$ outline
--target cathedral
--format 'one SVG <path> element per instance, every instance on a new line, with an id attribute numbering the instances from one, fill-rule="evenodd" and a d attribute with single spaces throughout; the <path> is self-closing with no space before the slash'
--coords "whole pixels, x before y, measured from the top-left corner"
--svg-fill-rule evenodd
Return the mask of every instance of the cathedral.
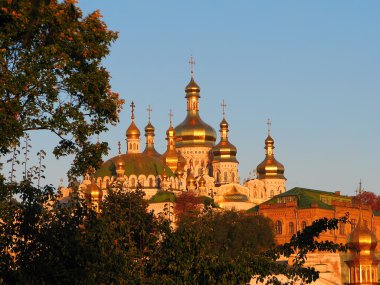
<path id="1" fill-rule="evenodd" d="M 125 136 L 127 152 L 122 154 L 120 141 L 118 155 L 107 160 L 102 165 L 95 173 L 86 175 L 79 188 L 85 197 L 91 200 L 94 207 L 98 207 L 101 200 L 107 193 L 107 187 L 117 181 L 128 189 L 142 188 L 145 193 L 146 199 L 150 199 L 161 191 L 170 191 L 177 195 L 183 191 L 194 191 L 197 195 L 213 198 L 216 203 L 223 208 L 232 208 L 246 210 L 286 191 L 286 179 L 284 175 L 284 166 L 274 158 L 274 141 L 270 134 L 270 123 L 268 119 L 268 135 L 265 141 L 265 158 L 257 167 L 257 176 L 240 184 L 238 168 L 237 149 L 231 142 L 229 136 L 229 126 L 225 113 L 226 103 L 222 102 L 222 117 L 219 127 L 219 139 L 214 128 L 202 120 L 200 113 L 201 87 L 195 82 L 193 69 L 194 63 L 191 57 L 190 62 L 191 68 L 191 76 L 190 81 L 185 88 L 186 114 L 183 122 L 174 127 L 172 123 L 172 113 L 170 113 L 170 120 L 166 135 L 167 147 L 165 152 L 161 154 L 155 150 L 155 130 L 150 117 L 151 110 L 150 105 L 147 110 L 149 114 L 148 122 L 144 129 L 145 141 L 144 147 L 141 132 L 135 122 L 135 104 L 131 102 L 131 121 Z M 68 191 L 63 191 L 64 195 L 68 195 Z"/>

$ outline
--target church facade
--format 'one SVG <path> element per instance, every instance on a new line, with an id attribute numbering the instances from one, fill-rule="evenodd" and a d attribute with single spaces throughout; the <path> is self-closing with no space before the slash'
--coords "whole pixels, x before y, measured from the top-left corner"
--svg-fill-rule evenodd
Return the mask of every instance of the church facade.
<path id="1" fill-rule="evenodd" d="M 135 105 L 131 102 L 131 122 L 126 132 L 127 153 L 121 153 L 120 142 L 118 155 L 107 160 L 102 165 L 94 174 L 86 174 L 78 189 L 97 207 L 101 199 L 107 195 L 107 188 L 116 181 L 117 181 L 130 190 L 140 186 L 146 194 L 146 198 L 150 199 L 160 191 L 171 191 L 176 194 L 185 191 L 193 191 L 199 195 L 213 198 L 216 203 L 225 208 L 248 209 L 265 201 L 278 194 L 285 192 L 286 188 L 286 179 L 284 175 L 284 166 L 274 158 L 274 141 L 270 134 L 270 122 L 268 122 L 268 135 L 265 141 L 265 158 L 257 167 L 257 177 L 240 184 L 237 155 L 238 149 L 230 142 L 229 133 L 229 125 L 226 118 L 224 109 L 226 105 L 222 103 L 222 119 L 219 126 L 219 139 L 214 128 L 202 120 L 200 113 L 200 86 L 195 82 L 193 68 L 194 63 L 191 58 L 191 80 L 185 88 L 186 110 L 185 120 L 174 128 L 170 117 L 170 123 L 166 133 L 167 149 L 163 154 L 157 152 L 154 145 L 155 137 L 155 129 L 150 118 L 151 107 L 148 108 L 149 116 L 148 122 L 145 128 L 145 148 L 141 136 L 140 129 L 136 126 L 134 113 Z M 102 198 L 96 197 L 91 198 L 91 190 L 96 188 L 100 190 Z M 70 189 L 62 189 L 64 196 L 69 194 Z"/>

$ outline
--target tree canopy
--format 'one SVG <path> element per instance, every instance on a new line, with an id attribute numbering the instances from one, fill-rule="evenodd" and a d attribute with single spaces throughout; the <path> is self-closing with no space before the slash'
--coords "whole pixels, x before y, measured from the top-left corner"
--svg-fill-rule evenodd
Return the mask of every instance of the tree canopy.
<path id="1" fill-rule="evenodd" d="M 91 143 L 90 137 L 106 130 L 108 124 L 116 124 L 123 101 L 119 99 L 119 95 L 111 90 L 109 73 L 102 65 L 102 60 L 109 54 L 111 44 L 117 39 L 117 33 L 110 30 L 102 20 L 98 10 L 85 17 L 79 7 L 71 0 L 61 1 L 55 0 L 41 1 L 36 5 L 36 1 L 20 0 L 1 0 L 0 21 L 0 128 L 2 135 L 0 139 L 0 156 L 10 152 L 26 131 L 45 130 L 54 133 L 60 140 L 53 153 L 58 157 L 74 153 L 75 159 L 69 174 L 73 176 L 82 174 L 91 166 L 96 167 L 100 161 L 102 154 L 106 154 L 108 148 L 106 143 Z"/>

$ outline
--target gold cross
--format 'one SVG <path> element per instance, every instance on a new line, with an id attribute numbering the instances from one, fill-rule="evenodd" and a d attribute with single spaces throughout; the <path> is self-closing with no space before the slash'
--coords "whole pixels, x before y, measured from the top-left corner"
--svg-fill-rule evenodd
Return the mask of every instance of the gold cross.
<path id="1" fill-rule="evenodd" d="M 120 156 L 121 152 L 121 143 L 119 140 L 118 145 L 118 153 Z"/>
<path id="2" fill-rule="evenodd" d="M 146 109 L 148 112 L 148 117 L 149 123 L 151 119 L 151 115 L 152 109 L 150 105 L 149 104 L 147 109 Z"/>
<path id="3" fill-rule="evenodd" d="M 270 133 L 271 124 L 272 124 L 270 119 L 269 117 L 266 124 L 268 125 L 268 136 Z"/>
<path id="4" fill-rule="evenodd" d="M 191 76 L 193 79 L 194 75 L 194 69 L 195 61 L 192 56 L 192 54 L 189 61 L 189 63 L 191 67 Z"/>
<path id="5" fill-rule="evenodd" d="M 227 106 L 224 101 L 223 99 L 221 106 L 222 108 L 223 119 L 225 116 L 225 107 L 227 107 Z"/>
<path id="6" fill-rule="evenodd" d="M 173 114 L 171 108 L 170 110 L 169 116 L 170 118 L 170 126 L 172 126 L 172 120 Z"/>
<path id="7" fill-rule="evenodd" d="M 135 105 L 133 101 L 132 102 L 130 105 L 132 114 L 131 117 L 132 121 L 134 118 L 134 111 Z"/>

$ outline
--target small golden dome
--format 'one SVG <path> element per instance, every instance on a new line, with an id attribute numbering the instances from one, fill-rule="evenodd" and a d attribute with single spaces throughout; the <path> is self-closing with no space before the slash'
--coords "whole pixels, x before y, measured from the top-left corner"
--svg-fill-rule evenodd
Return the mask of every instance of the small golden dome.
<path id="1" fill-rule="evenodd" d="M 220 128 L 223 129 L 228 129 L 229 125 L 225 118 L 223 118 L 220 124 Z"/>
<path id="2" fill-rule="evenodd" d="M 348 243 L 352 246 L 353 246 L 355 250 L 360 251 L 359 255 L 363 256 L 364 255 L 369 255 L 375 250 L 377 243 L 376 235 L 368 228 L 362 220 L 362 217 L 360 216 L 359 220 L 357 225 L 348 238 Z"/>
<path id="3" fill-rule="evenodd" d="M 190 81 L 186 87 L 185 89 L 186 95 L 185 97 L 188 98 L 190 96 L 197 96 L 198 98 L 200 97 L 199 92 L 200 94 L 200 89 L 199 85 L 195 82 L 194 78 L 192 77 Z"/>
<path id="4" fill-rule="evenodd" d="M 284 165 L 277 161 L 274 157 L 274 141 L 272 137 L 268 134 L 268 136 L 265 141 L 266 157 L 257 167 L 256 169 L 258 176 L 259 179 L 272 178 L 278 178 L 285 179 L 284 174 L 285 168 L 284 170 Z"/>
<path id="5" fill-rule="evenodd" d="M 140 132 L 136 125 L 135 124 L 133 119 L 132 121 L 126 132 L 126 135 L 128 139 L 138 139 L 140 136 Z"/>
<path id="6" fill-rule="evenodd" d="M 100 200 L 102 198 L 102 194 L 103 194 L 101 189 L 99 188 L 95 182 L 95 179 L 92 179 L 91 184 L 87 186 L 87 193 L 89 194 L 88 196 L 92 199 L 96 199 Z"/>
<path id="7" fill-rule="evenodd" d="M 195 178 L 193 174 L 192 173 L 191 171 L 187 176 L 186 181 L 188 183 L 194 183 L 195 182 Z"/>
<path id="8" fill-rule="evenodd" d="M 145 133 L 148 134 L 154 134 L 155 129 L 153 125 L 152 125 L 150 121 L 149 121 L 146 127 L 145 128 Z"/>
<path id="9" fill-rule="evenodd" d="M 115 165 L 116 163 L 116 169 L 119 170 L 124 170 L 125 163 L 124 162 L 120 155 L 119 155 L 117 159 Z"/>
<path id="10" fill-rule="evenodd" d="M 203 175 L 202 175 L 199 180 L 198 183 L 200 188 L 201 187 L 205 187 L 206 185 L 206 180 Z"/>
<path id="11" fill-rule="evenodd" d="M 175 135 L 175 130 L 170 124 L 170 126 L 166 132 L 166 134 L 168 138 L 173 137 L 174 139 Z"/>

